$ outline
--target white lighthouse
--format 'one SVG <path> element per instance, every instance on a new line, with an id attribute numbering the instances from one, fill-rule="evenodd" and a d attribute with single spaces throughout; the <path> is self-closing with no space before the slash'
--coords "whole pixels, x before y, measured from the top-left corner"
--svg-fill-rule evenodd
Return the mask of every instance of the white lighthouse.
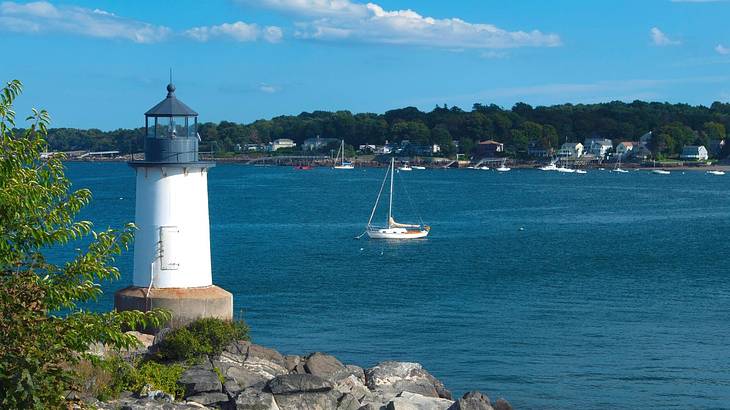
<path id="1" fill-rule="evenodd" d="M 212 162 L 198 161 L 197 113 L 175 97 L 175 85 L 171 83 L 167 87 L 167 97 L 145 113 L 145 158 L 141 161 L 132 161 L 128 164 L 136 171 L 136 197 L 135 220 L 138 229 L 135 239 L 133 277 L 132 286 L 119 291 L 115 295 L 116 310 L 149 310 L 155 308 L 164 308 L 172 311 L 174 324 L 184 323 L 199 317 L 232 318 L 232 294 L 212 284 L 207 179 L 209 169 L 216 165 Z"/>

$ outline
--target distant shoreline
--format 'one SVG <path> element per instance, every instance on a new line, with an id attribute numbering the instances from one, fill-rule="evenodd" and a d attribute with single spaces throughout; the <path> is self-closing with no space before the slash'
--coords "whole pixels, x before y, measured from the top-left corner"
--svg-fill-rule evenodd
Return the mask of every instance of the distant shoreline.
<path id="1" fill-rule="evenodd" d="M 682 171 L 701 171 L 718 170 L 730 172 L 730 164 L 694 165 L 668 165 L 652 167 L 637 164 L 625 163 L 621 165 L 623 169 L 634 171 L 650 171 L 656 169 L 662 169 Z M 240 158 L 209 158 L 208 160 L 223 163 L 245 165 L 263 167 L 296 167 L 298 164 L 250 164 L 251 158 L 242 159 Z M 96 159 L 91 160 L 87 159 L 67 159 L 63 162 L 82 163 L 126 163 L 130 159 L 122 158 Z M 530 162 L 528 163 L 517 163 L 508 161 L 507 164 L 513 169 L 530 169 L 539 170 L 543 163 Z M 608 163 L 596 166 L 582 166 L 574 167 L 577 169 L 594 170 L 611 170 L 616 167 L 616 163 Z M 355 162 L 356 167 L 363 168 L 383 168 L 388 165 L 370 161 L 364 162 Z M 440 165 L 435 166 L 421 162 L 413 162 L 410 164 L 419 164 L 424 166 L 428 169 L 470 169 L 466 166 L 446 168 Z M 331 164 L 311 164 L 312 168 L 331 168 Z"/>

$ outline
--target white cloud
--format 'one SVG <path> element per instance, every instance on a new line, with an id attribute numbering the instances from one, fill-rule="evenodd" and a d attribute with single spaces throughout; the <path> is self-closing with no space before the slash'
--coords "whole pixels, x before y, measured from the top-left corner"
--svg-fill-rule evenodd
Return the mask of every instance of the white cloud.
<path id="1" fill-rule="evenodd" d="M 8 1 L 0 3 L 0 30 L 19 32 L 41 33 L 46 32 L 66 32 L 99 38 L 120 39 L 128 40 L 138 43 L 152 43 L 162 41 L 169 37 L 172 31 L 168 28 L 119 17 L 111 13 L 97 9 L 93 10 L 75 6 L 55 6 L 48 2 L 42 1 L 26 3 L 17 3 Z"/>
<path id="2" fill-rule="evenodd" d="M 356 3 L 349 0 L 260 0 L 256 2 L 252 0 L 241 0 L 247 3 L 282 11 L 311 19 L 308 21 L 298 22 L 295 34 L 299 38 L 330 41 L 353 41 L 371 43 L 427 46 L 451 49 L 458 48 L 496 49 L 533 46 L 534 47 L 558 46 L 562 43 L 557 34 L 547 34 L 536 30 L 528 31 L 508 31 L 491 24 L 471 23 L 458 18 L 439 19 L 423 16 L 411 9 L 389 11 L 374 3 Z"/>
<path id="3" fill-rule="evenodd" d="M 730 54 L 730 48 L 723 46 L 725 45 L 719 44 L 713 49 L 719 54 L 724 55 Z"/>
<path id="4" fill-rule="evenodd" d="M 657 46 L 663 46 L 678 45 L 682 42 L 675 40 L 671 39 L 657 27 L 653 27 L 650 31 L 650 36 L 653 44 Z"/>
<path id="5" fill-rule="evenodd" d="M 257 24 L 249 24 L 239 21 L 232 23 L 224 23 L 220 25 L 195 27 L 184 32 L 185 35 L 198 41 L 205 42 L 215 37 L 227 37 L 239 42 L 250 42 L 258 40 L 261 38 L 269 42 L 279 42 L 283 36 L 283 32 L 279 27 L 269 26 L 262 29 Z"/>
<path id="6" fill-rule="evenodd" d="M 262 83 L 258 86 L 258 90 L 262 92 L 272 94 L 280 91 L 281 87 L 280 86 Z"/>

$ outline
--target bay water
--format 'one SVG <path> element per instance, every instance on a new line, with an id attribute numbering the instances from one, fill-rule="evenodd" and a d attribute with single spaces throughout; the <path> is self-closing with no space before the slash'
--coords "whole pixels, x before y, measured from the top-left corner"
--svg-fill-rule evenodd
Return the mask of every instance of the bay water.
<path id="1" fill-rule="evenodd" d="M 583 175 L 517 170 L 506 173 L 471 170 L 417 170 L 397 174 L 393 215 L 401 222 L 418 222 L 419 216 L 433 228 L 427 240 L 392 242 L 353 238 L 362 233 L 384 175 L 384 169 L 331 170 L 322 167 L 307 172 L 288 168 L 220 164 L 209 172 L 209 195 L 214 283 L 234 293 L 234 309 L 251 325 L 253 341 L 291 355 L 323 350 L 348 363 L 367 367 L 383 360 L 416 361 L 430 371 L 457 395 L 479 389 L 494 399 L 503 395 L 518 409 L 730 408 L 730 284 L 728 256 L 730 241 L 730 178 L 676 170 L 666 177 L 643 171 L 619 174 L 596 170 Z M 68 173 L 76 188 L 91 188 L 95 199 L 80 215 L 95 222 L 95 228 L 118 227 L 134 220 L 135 172 L 124 163 L 67 163 Z M 95 309 L 112 309 L 113 291 L 131 283 L 132 251 L 116 258 L 123 275 L 120 281 L 104 284 L 105 293 Z M 380 208 L 377 221 L 386 219 Z M 56 256 L 68 257 L 69 249 Z"/>

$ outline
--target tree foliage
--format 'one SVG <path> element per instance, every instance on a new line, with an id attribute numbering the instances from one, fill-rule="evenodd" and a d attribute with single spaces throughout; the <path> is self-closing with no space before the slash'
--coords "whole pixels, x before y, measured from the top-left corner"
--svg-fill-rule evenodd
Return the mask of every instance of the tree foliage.
<path id="1" fill-rule="evenodd" d="M 533 107 L 524 103 L 518 103 L 509 110 L 495 105 L 474 104 L 470 112 L 457 107 L 437 106 L 430 112 L 423 112 L 414 107 L 395 109 L 382 114 L 318 111 L 275 117 L 269 120 L 258 120 L 248 124 L 241 124 L 228 121 L 201 124 L 199 131 L 203 141 L 201 147 L 202 151 L 233 152 L 237 144 L 266 143 L 278 138 L 291 138 L 300 146 L 305 139 L 317 137 L 344 139 L 348 145 L 379 144 L 407 139 L 420 144 L 438 144 L 443 148 L 451 145 L 452 141 L 459 141 L 460 152 L 468 154 L 478 140 L 492 139 L 504 143 L 506 151 L 514 156 L 523 153 L 530 143 L 539 143 L 544 146 L 555 148 L 565 141 L 582 142 L 587 138 L 600 137 L 613 139 L 615 143 L 623 141 L 637 141 L 641 135 L 672 124 L 680 124 L 696 134 L 690 140 L 704 143 L 725 138 L 725 131 L 730 125 L 730 104 L 715 102 L 710 107 L 639 101 L 628 103 L 616 101 L 599 104 L 569 104 Z M 141 149 L 143 130 L 135 129 L 104 132 L 97 130 L 76 130 L 64 128 L 49 130 L 49 142 L 53 150 L 66 151 L 77 149 L 100 150 L 118 150 L 124 153 Z M 661 142 L 654 145 L 666 147 L 654 154 L 673 155 L 681 152 L 681 146 Z"/>
<path id="2" fill-rule="evenodd" d="M 36 110 L 26 119 L 31 125 L 21 133 L 11 131 L 16 123 L 13 103 L 22 91 L 22 84 L 16 80 L 8 83 L 0 92 L 0 287 L 0 408 L 53 408 L 62 406 L 63 391 L 73 387 L 74 379 L 70 365 L 79 360 L 93 343 L 103 343 L 116 348 L 130 348 L 138 343 L 135 337 L 123 333 L 122 328 L 143 325 L 157 325 L 170 318 L 166 312 L 91 312 L 84 309 L 83 304 L 94 300 L 102 293 L 100 281 L 119 278 L 119 270 L 112 265 L 115 256 L 127 247 L 133 237 L 133 225 L 128 225 L 120 230 L 93 231 L 91 222 L 76 220 L 77 213 L 91 200 L 91 193 L 84 189 L 72 191 L 59 157 L 41 161 L 40 154 L 47 150 L 46 135 L 50 118 L 46 111 Z M 55 264 L 47 260 L 45 253 L 54 247 L 74 245 L 86 242 L 85 250 L 78 250 L 74 259 L 61 264 Z"/>

